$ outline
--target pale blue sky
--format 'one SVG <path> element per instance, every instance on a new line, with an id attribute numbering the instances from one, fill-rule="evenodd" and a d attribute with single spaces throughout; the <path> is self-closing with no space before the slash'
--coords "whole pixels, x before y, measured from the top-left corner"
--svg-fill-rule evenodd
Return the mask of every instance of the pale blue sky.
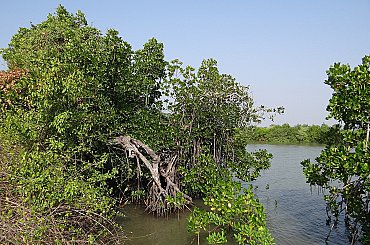
<path id="1" fill-rule="evenodd" d="M 165 44 L 165 53 L 168 60 L 176 58 L 191 66 L 198 67 L 203 58 L 213 58 L 218 60 L 220 71 L 234 76 L 240 83 L 251 86 L 251 90 L 256 103 L 272 107 L 282 106 L 286 107 L 286 113 L 275 120 L 276 124 L 289 123 L 293 125 L 300 123 L 319 124 L 325 122 L 327 104 L 332 92 L 324 83 L 327 68 L 335 62 L 348 63 L 355 67 L 360 63 L 363 56 L 370 53 L 370 0 L 316 0 L 302 1 L 275 0 L 203 1 L 199 0 L 177 1 L 139 1 L 84 1 L 80 0 L 60 1 L 49 0 L 21 1 L 16 0 L 8 1 L 3 0 L 1 4 L 0 24 L 2 22 L 0 34 L 0 47 L 6 47 L 12 35 L 16 33 L 19 27 L 29 27 L 31 21 L 34 25 L 46 19 L 47 13 L 54 13 L 58 4 L 64 5 L 68 11 L 75 13 L 79 9 L 85 13 L 90 24 L 105 32 L 109 27 L 119 31 L 121 36 L 136 49 L 141 47 L 149 38 L 154 37 Z M 4 61 L 0 60 L 0 69 L 5 69 Z"/>

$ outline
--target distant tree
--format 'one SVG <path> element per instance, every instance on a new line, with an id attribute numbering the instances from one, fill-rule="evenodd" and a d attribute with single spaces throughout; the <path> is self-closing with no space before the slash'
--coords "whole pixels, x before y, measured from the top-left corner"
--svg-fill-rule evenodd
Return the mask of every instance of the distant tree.
<path id="1" fill-rule="evenodd" d="M 268 127 L 263 127 L 251 126 L 243 129 L 238 133 L 243 135 L 247 142 L 251 142 L 258 143 L 256 142 L 271 143 L 294 144 L 304 143 L 324 144 L 333 139 L 339 131 L 334 127 L 330 127 L 324 123 L 322 126 L 314 125 L 299 125 L 291 126 L 288 124 L 284 124 L 282 125 L 272 125 Z"/>

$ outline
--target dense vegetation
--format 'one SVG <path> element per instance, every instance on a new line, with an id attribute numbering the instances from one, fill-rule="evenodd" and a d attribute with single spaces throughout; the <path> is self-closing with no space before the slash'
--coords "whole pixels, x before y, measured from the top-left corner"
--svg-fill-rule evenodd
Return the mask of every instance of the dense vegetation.
<path id="1" fill-rule="evenodd" d="M 369 80 L 370 74 L 370 55 L 363 58 L 362 64 L 352 69 L 347 65 L 336 63 L 327 71 L 328 79 L 324 82 L 333 89 L 332 97 L 327 108 L 329 116 L 339 121 L 343 129 L 338 134 L 339 139 L 328 145 L 314 163 L 309 160 L 305 160 L 302 164 L 309 184 L 321 186 L 329 191 L 324 200 L 327 200 L 328 222 L 332 224 L 332 228 L 335 226 L 341 213 L 345 213 L 345 221 L 351 232 L 351 245 L 358 239 L 362 240 L 363 244 L 370 244 L 370 170 L 369 166 L 370 162 L 369 144 L 370 94 Z"/>
<path id="2" fill-rule="evenodd" d="M 309 144 L 326 144 L 336 139 L 336 135 L 338 131 L 337 126 L 331 127 L 325 124 L 320 125 L 322 126 L 314 125 L 299 125 L 291 126 L 288 124 L 281 125 L 272 125 L 268 127 L 260 127 L 254 126 L 246 128 L 240 131 L 240 135 L 245 138 L 248 142 L 259 143 L 271 143 L 294 144 L 304 143 Z"/>
<path id="3" fill-rule="evenodd" d="M 192 204 L 193 197 L 203 197 L 210 210 L 194 209 L 189 222 L 189 231 L 199 234 L 201 230 L 209 230 L 208 243 L 226 243 L 230 238 L 241 244 L 271 244 L 273 240 L 266 226 L 263 206 L 254 197 L 251 189 L 242 190 L 232 173 L 242 180 L 249 181 L 258 177 L 260 171 L 269 167 L 270 154 L 264 151 L 245 153 L 246 140 L 238 136 L 239 129 L 261 120 L 263 114 L 279 113 L 282 109 L 259 109 L 255 107 L 246 87 L 238 84 L 232 76 L 219 73 L 216 60 L 204 60 L 197 71 L 191 67 L 185 67 L 177 60 L 170 62 L 164 60 L 163 45 L 153 38 L 136 51 L 112 29 L 103 34 L 97 29 L 88 25 L 85 16 L 79 11 L 75 16 L 59 5 L 55 15 L 49 15 L 45 21 L 30 28 L 21 28 L 13 37 L 8 47 L 2 50 L 2 55 L 8 66 L 8 70 L 0 75 L 0 144 L 1 148 L 0 169 L 0 240 L 1 244 L 82 243 L 96 243 L 120 242 L 119 229 L 113 222 L 115 216 L 119 214 L 117 206 L 128 200 L 144 203 L 148 211 L 157 215 L 164 215 Z"/>

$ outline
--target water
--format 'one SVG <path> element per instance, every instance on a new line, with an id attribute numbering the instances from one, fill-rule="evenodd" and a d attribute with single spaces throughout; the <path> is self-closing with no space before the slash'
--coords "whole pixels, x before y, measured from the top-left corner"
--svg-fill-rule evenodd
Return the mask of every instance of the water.
<path id="1" fill-rule="evenodd" d="M 186 210 L 178 214 L 174 214 L 164 218 L 162 217 L 156 217 L 152 215 L 148 215 L 142 207 L 131 205 L 125 207 L 124 211 L 126 215 L 120 222 L 124 227 L 128 239 L 124 244 L 133 245 L 167 245 L 197 244 L 196 237 L 187 232 L 187 218 L 191 211 Z M 207 244 L 205 242 L 201 244 Z"/>
<path id="2" fill-rule="evenodd" d="M 330 227 L 326 225 L 326 213 L 325 209 L 326 205 L 323 199 L 323 194 L 315 188 L 311 188 L 306 182 L 300 163 L 303 160 L 309 158 L 313 161 L 320 153 L 323 147 L 319 146 L 276 145 L 248 145 L 247 151 L 254 151 L 260 149 L 264 149 L 273 154 L 274 157 L 271 162 L 271 168 L 265 171 L 253 184 L 259 187 L 254 191 L 267 210 L 267 224 L 275 239 L 276 244 L 325 244 L 325 239 L 330 231 Z M 348 242 L 346 230 L 342 222 L 333 230 L 329 239 L 328 243 L 333 245 L 348 244 Z"/>
<path id="3" fill-rule="evenodd" d="M 317 189 L 312 189 L 305 181 L 300 163 L 303 160 L 309 158 L 313 161 L 320 153 L 323 147 L 317 146 L 263 145 L 248 145 L 247 150 L 252 151 L 260 149 L 266 149 L 274 155 L 271 164 L 271 168 L 263 173 L 253 184 L 259 187 L 254 190 L 261 202 L 265 205 L 267 214 L 267 224 L 275 240 L 276 244 L 288 245 L 292 244 L 296 245 L 325 244 L 325 239 L 330 229 L 326 224 L 326 218 L 325 203 L 323 200 L 322 193 L 318 194 Z M 145 214 L 143 209 L 132 205 L 125 208 L 126 215 L 121 222 L 127 232 L 128 240 L 126 244 L 133 244 L 138 245 L 143 244 L 148 245 L 197 244 L 196 237 L 186 232 L 186 224 L 189 211 L 185 211 L 165 218 L 158 218 Z M 336 229 L 333 230 L 328 243 L 330 245 L 335 245 L 348 244 L 347 235 L 343 224 L 341 222 Z M 201 238 L 201 244 L 207 244 L 203 235 Z"/>

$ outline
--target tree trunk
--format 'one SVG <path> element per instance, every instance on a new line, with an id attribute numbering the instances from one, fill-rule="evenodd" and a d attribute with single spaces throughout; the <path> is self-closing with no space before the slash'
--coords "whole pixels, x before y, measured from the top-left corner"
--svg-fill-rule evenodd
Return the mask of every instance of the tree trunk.
<path id="1" fill-rule="evenodd" d="M 173 156 L 169 159 L 163 160 L 150 148 L 145 144 L 139 140 L 137 140 L 128 136 L 119 136 L 114 139 L 114 142 L 118 144 L 128 152 L 130 158 L 135 158 L 140 160 L 150 172 L 152 180 L 149 185 L 148 194 L 146 201 L 147 211 L 160 215 L 164 215 L 171 211 L 175 211 L 176 207 L 169 205 L 167 197 L 171 197 L 173 198 L 177 197 L 177 193 L 180 193 L 185 199 L 185 205 L 192 203 L 192 198 L 187 195 L 180 190 L 176 181 L 176 167 L 177 155 Z M 151 159 L 150 161 L 145 155 L 149 156 Z"/>

